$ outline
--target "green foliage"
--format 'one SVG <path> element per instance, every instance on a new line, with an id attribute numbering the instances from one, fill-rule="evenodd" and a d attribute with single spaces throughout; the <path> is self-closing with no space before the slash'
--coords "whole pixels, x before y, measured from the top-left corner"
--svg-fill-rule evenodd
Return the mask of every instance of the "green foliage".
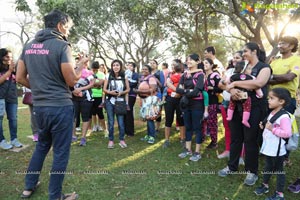
<path id="1" fill-rule="evenodd" d="M 289 13 L 288 9 L 271 9 L 256 8 L 254 13 L 241 14 L 243 5 L 253 5 L 257 3 L 264 5 L 279 4 L 291 4 L 288 0 L 277 1 L 273 0 L 255 0 L 251 1 L 235 0 L 163 0 L 113 0 L 109 1 L 103 0 L 37 0 L 37 4 L 40 12 L 43 15 L 55 8 L 59 9 L 67 13 L 73 18 L 75 25 L 70 38 L 71 42 L 75 42 L 82 38 L 88 42 L 94 55 L 99 58 L 113 58 L 118 57 L 124 61 L 129 59 L 135 62 L 147 62 L 150 53 L 156 57 L 164 57 L 162 52 L 157 48 L 159 43 L 164 42 L 172 45 L 171 50 L 174 56 L 194 52 L 202 54 L 205 47 L 213 44 L 222 55 L 217 56 L 225 63 L 227 55 L 226 51 L 241 46 L 241 42 L 250 41 L 256 41 L 261 47 L 275 49 L 279 38 L 285 33 L 285 29 L 279 30 L 279 24 L 285 20 L 287 24 L 296 21 L 300 15 Z M 225 20 L 227 25 L 231 25 L 237 35 L 228 35 L 231 39 L 226 38 L 222 32 Z M 16 0 L 19 10 L 29 10 L 25 0 Z M 267 43 L 261 42 L 267 38 Z"/>
<path id="2" fill-rule="evenodd" d="M 26 0 L 15 0 L 16 7 L 16 11 L 28 12 L 30 13 L 32 12 Z"/>

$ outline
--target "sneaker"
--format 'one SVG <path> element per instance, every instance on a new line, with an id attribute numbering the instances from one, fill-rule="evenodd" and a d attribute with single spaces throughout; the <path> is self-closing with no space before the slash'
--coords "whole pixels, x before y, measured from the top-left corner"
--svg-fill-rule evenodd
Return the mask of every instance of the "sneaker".
<path id="1" fill-rule="evenodd" d="M 80 144 L 78 145 L 82 146 L 86 146 L 86 139 L 85 138 L 81 138 Z"/>
<path id="2" fill-rule="evenodd" d="M 260 195 L 265 194 L 269 192 L 269 186 L 268 188 L 265 184 L 261 184 L 261 186 L 256 188 L 254 192 L 256 195 Z"/>
<path id="3" fill-rule="evenodd" d="M 230 156 L 230 151 L 226 150 L 225 151 L 217 156 L 219 160 L 220 159 L 227 158 Z"/>
<path id="4" fill-rule="evenodd" d="M 277 192 L 275 192 L 274 195 L 271 196 L 265 199 L 266 200 L 285 200 L 283 196 L 279 196 L 281 195 Z"/>
<path id="5" fill-rule="evenodd" d="M 11 140 L 11 145 L 15 147 L 20 148 L 24 145 L 23 144 L 19 142 L 17 138 L 15 138 L 12 142 Z"/>
<path id="6" fill-rule="evenodd" d="M 5 139 L 1 141 L 0 144 L 0 148 L 1 148 L 5 150 L 7 150 L 13 148 L 13 146 L 12 145 L 7 143 Z"/>
<path id="7" fill-rule="evenodd" d="M 191 161 L 197 162 L 197 161 L 201 159 L 201 155 L 197 152 L 196 152 L 188 159 Z"/>
<path id="8" fill-rule="evenodd" d="M 139 140 L 144 141 L 148 141 L 149 140 L 149 136 L 147 135 L 144 136 L 144 137 Z"/>
<path id="9" fill-rule="evenodd" d="M 225 177 L 233 172 L 233 171 L 230 170 L 228 166 L 227 166 L 223 169 L 218 171 L 218 175 L 221 177 Z"/>
<path id="10" fill-rule="evenodd" d="M 283 165 L 288 167 L 292 165 L 292 164 L 290 160 L 291 159 L 286 158 L 283 163 Z"/>
<path id="11" fill-rule="evenodd" d="M 245 165 L 244 159 L 241 157 L 239 159 L 239 165 Z"/>
<path id="12" fill-rule="evenodd" d="M 299 193 L 300 191 L 300 179 L 298 178 L 294 183 L 288 186 L 288 190 L 292 192 L 293 193 Z"/>
<path id="13" fill-rule="evenodd" d="M 155 142 L 155 138 L 151 136 L 149 136 L 149 138 L 147 142 L 149 143 L 147 144 L 154 144 Z"/>
<path id="14" fill-rule="evenodd" d="M 81 132 L 81 128 L 79 127 L 77 127 L 75 128 L 76 132 Z"/>
<path id="15" fill-rule="evenodd" d="M 119 146 L 122 148 L 126 148 L 127 146 L 127 145 L 124 140 L 122 140 L 119 142 Z"/>
<path id="16" fill-rule="evenodd" d="M 216 149 L 218 147 L 217 143 L 212 142 L 205 148 L 210 149 Z"/>
<path id="17" fill-rule="evenodd" d="M 96 125 L 94 125 L 92 129 L 92 132 L 97 132 L 98 130 Z"/>
<path id="18" fill-rule="evenodd" d="M 103 128 L 99 125 L 97 125 L 97 131 L 103 131 Z"/>
<path id="19" fill-rule="evenodd" d="M 108 146 L 107 148 L 111 149 L 114 148 L 114 142 L 113 141 L 109 141 Z"/>
<path id="20" fill-rule="evenodd" d="M 246 177 L 244 181 L 244 185 L 245 184 L 249 186 L 251 186 L 255 184 L 258 179 L 258 176 L 256 174 L 248 172 Z"/>
<path id="21" fill-rule="evenodd" d="M 76 136 L 72 136 L 72 142 L 76 142 L 77 141 L 77 137 Z"/>
<path id="22" fill-rule="evenodd" d="M 188 156 L 192 156 L 192 152 L 187 150 L 185 147 L 185 150 L 177 156 L 181 157 L 179 158 L 186 158 Z"/>
<path id="23" fill-rule="evenodd" d="M 170 141 L 169 140 L 165 140 L 164 145 L 163 143 L 163 148 L 166 148 L 170 146 Z"/>
<path id="24" fill-rule="evenodd" d="M 34 134 L 33 137 L 33 142 L 37 142 L 38 140 L 38 134 Z"/>
<path id="25" fill-rule="evenodd" d="M 177 125 L 176 127 L 176 131 L 180 131 L 180 129 Z"/>
<path id="26" fill-rule="evenodd" d="M 105 130 L 104 133 L 104 137 L 107 138 L 109 137 L 109 133 L 108 130 Z"/>

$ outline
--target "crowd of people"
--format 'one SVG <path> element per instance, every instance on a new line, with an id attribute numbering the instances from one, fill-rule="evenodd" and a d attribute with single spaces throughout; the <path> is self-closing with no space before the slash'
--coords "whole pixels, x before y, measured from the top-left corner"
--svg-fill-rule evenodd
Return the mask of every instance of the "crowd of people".
<path id="1" fill-rule="evenodd" d="M 250 186 L 255 184 L 258 178 L 259 153 L 265 155 L 265 171 L 274 171 L 277 176 L 277 186 L 273 196 L 266 199 L 284 199 L 285 176 L 282 167 L 290 162 L 289 153 L 285 148 L 286 140 L 280 140 L 291 136 L 291 120 L 285 113 L 272 123 L 261 124 L 265 118 L 269 120 L 282 109 L 294 114 L 297 104 L 300 69 L 300 57 L 294 54 L 298 47 L 298 41 L 295 37 L 287 36 L 281 38 L 278 46 L 281 56 L 268 64 L 264 53 L 255 42 L 246 43 L 242 50 L 235 52 L 228 66 L 224 67 L 216 57 L 216 49 L 212 46 L 204 48 L 204 60 L 196 53 L 188 55 L 186 60 L 173 59 L 170 70 L 167 63 L 162 63 L 162 70 L 159 70 L 159 63 L 154 59 L 142 66 L 141 75 L 136 72 L 137 65 L 133 62 L 124 63 L 117 59 L 112 61 L 109 69 L 95 60 L 89 67 L 89 58 L 80 54 L 74 66 L 71 47 L 67 40 L 72 21 L 69 16 L 56 9 L 44 17 L 45 28 L 37 33 L 35 39 L 25 46 L 18 62 L 16 74 L 11 51 L 0 48 L 0 147 L 4 149 L 19 148 L 23 145 L 17 140 L 17 102 L 16 81 L 31 90 L 33 101 L 31 107 L 34 141 L 38 141 L 27 171 L 40 172 L 46 156 L 52 145 L 54 154 L 51 172 L 66 171 L 69 158 L 71 143 L 77 141 L 76 130 L 81 123 L 80 147 L 87 145 L 86 136 L 89 128 L 93 131 L 104 131 L 108 141 L 107 148 L 114 148 L 115 132 L 114 121 L 116 116 L 119 131 L 118 144 L 121 148 L 126 148 L 125 136 L 135 137 L 134 114 L 135 103 L 140 99 L 141 114 L 147 125 L 147 133 L 141 140 L 153 145 L 161 127 L 160 123 L 164 122 L 164 130 L 165 140 L 162 147 L 167 149 L 171 144 L 170 137 L 174 119 L 179 130 L 180 143 L 184 150 L 177 156 L 182 159 L 186 158 L 197 163 L 201 158 L 201 145 L 206 138 L 210 137 L 210 142 L 206 149 L 218 149 L 218 113 L 221 113 L 225 134 L 225 150 L 218 155 L 218 159 L 229 158 L 227 166 L 217 172 L 221 178 L 234 174 L 240 164 L 245 165 L 246 178 L 243 183 Z M 49 199 L 77 199 L 78 194 L 62 194 L 64 174 L 50 173 Z M 39 185 L 39 174 L 27 173 L 25 179 L 25 189 L 20 196 L 28 199 Z M 268 192 L 270 175 L 264 173 L 262 185 L 254 190 L 256 194 L 260 195 Z M 11 143 L 5 140 L 2 126 L 4 110 L 6 110 L 9 126 Z M 294 193 L 300 192 L 300 179 L 287 188 Z M 164 109 L 165 117 L 163 121 L 161 109 Z M 105 118 L 103 109 L 107 111 L 107 122 Z M 195 134 L 195 147 L 191 144 Z"/>

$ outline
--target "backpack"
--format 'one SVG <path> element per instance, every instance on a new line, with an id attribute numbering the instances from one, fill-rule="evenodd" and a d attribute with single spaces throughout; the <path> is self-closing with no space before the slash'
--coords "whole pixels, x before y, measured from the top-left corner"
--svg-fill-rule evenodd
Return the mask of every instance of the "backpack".
<path id="1" fill-rule="evenodd" d="M 292 136 L 288 138 L 280 138 L 279 143 L 278 152 L 277 150 L 277 155 L 279 155 L 280 147 L 281 143 L 281 139 L 284 139 L 286 142 L 286 149 L 289 151 L 293 151 L 297 149 L 298 148 L 299 140 L 299 132 L 296 120 L 295 121 L 295 116 L 292 114 L 283 109 L 282 109 L 276 113 L 275 114 L 269 121 L 269 122 L 273 124 L 281 115 L 286 114 L 290 117 L 292 126 Z M 267 118 L 265 118 L 263 122 L 263 124 L 265 124 L 267 120 Z"/>

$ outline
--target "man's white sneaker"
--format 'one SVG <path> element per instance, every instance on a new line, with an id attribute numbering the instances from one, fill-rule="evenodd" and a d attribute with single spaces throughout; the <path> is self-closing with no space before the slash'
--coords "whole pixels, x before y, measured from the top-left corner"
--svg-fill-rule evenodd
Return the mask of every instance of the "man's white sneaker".
<path id="1" fill-rule="evenodd" d="M 15 146 L 14 147 L 20 148 L 24 145 L 23 144 L 19 142 L 17 138 L 15 138 L 12 142 L 11 140 L 11 145 Z"/>
<path id="2" fill-rule="evenodd" d="M 0 143 L 0 148 L 5 149 L 3 150 L 7 150 L 13 148 L 13 146 L 12 145 L 7 143 L 6 140 L 2 140 Z"/>

